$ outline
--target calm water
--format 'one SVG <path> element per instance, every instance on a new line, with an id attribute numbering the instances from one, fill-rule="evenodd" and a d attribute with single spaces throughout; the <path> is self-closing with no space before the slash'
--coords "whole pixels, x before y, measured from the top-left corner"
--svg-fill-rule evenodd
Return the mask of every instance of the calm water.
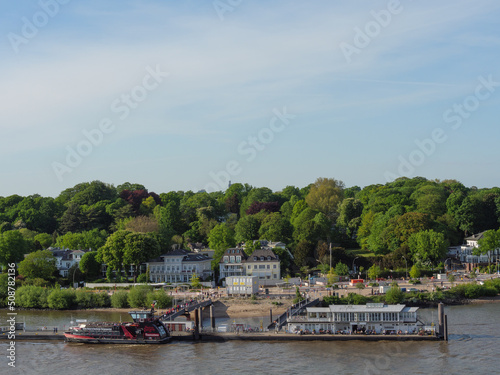
<path id="1" fill-rule="evenodd" d="M 498 325 L 500 314 L 500 304 L 479 304 L 467 306 L 448 307 L 444 310 L 448 313 L 450 342 L 305 342 L 281 343 L 251 342 L 203 343 L 174 343 L 161 346 L 93 345 L 40 342 L 17 342 L 17 368 L 13 369 L 7 366 L 7 359 L 3 353 L 0 362 L 0 374 L 140 374 L 229 374 L 383 374 L 498 374 L 498 355 L 500 351 L 500 329 Z M 41 323 L 51 325 L 71 320 L 71 314 L 56 312 L 45 312 L 39 313 L 27 312 L 26 325 Z M 120 314 L 97 313 L 86 313 L 88 319 L 120 319 Z M 436 317 L 436 310 L 420 310 L 422 317 L 428 321 Z M 7 343 L 1 342 L 0 347 L 4 354 L 7 350 Z M 264 318 L 246 322 L 257 325 L 260 320 L 268 321 Z"/>

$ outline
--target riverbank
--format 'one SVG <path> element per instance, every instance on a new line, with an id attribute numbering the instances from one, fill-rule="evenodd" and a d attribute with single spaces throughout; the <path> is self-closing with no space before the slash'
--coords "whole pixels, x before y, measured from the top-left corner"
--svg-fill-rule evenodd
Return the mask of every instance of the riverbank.
<path id="1" fill-rule="evenodd" d="M 223 298 L 214 301 L 214 307 L 213 309 L 215 318 L 222 319 L 257 317 L 268 316 L 272 310 L 273 315 L 279 315 L 285 312 L 292 304 L 292 299 L 282 299 L 278 300 L 260 299 L 255 300 L 235 298 Z M 133 308 L 94 308 L 96 309 L 78 310 L 74 311 L 113 312 L 127 314 L 129 311 L 134 310 Z M 160 312 L 165 311 L 160 308 Z"/>

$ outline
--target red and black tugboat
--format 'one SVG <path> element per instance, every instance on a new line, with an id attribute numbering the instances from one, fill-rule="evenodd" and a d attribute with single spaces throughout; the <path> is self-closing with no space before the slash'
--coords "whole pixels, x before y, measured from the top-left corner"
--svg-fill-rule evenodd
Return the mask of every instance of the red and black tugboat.
<path id="1" fill-rule="evenodd" d="M 126 344 L 160 344 L 169 342 L 171 339 L 168 328 L 154 315 L 154 304 L 151 310 L 129 311 L 134 322 L 122 323 L 96 322 L 88 323 L 84 323 L 77 326 L 70 327 L 68 331 L 64 333 L 67 342 L 113 344 L 117 343 Z"/>

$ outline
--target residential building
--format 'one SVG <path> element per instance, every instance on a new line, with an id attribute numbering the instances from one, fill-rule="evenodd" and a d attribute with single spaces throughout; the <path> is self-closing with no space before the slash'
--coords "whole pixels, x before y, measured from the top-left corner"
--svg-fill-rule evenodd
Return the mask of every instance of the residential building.
<path id="1" fill-rule="evenodd" d="M 483 236 L 485 232 L 480 232 L 482 233 L 475 234 L 465 238 L 463 245 L 449 248 L 449 255 L 457 258 L 464 266 L 467 271 L 469 271 L 475 268 L 479 265 L 484 265 L 489 263 L 496 263 L 500 261 L 500 248 L 498 248 L 485 254 L 478 255 L 474 255 L 475 250 L 479 247 L 479 241 Z"/>
<path id="2" fill-rule="evenodd" d="M 56 266 L 61 276 L 64 277 L 73 276 L 68 274 L 68 272 L 71 267 L 76 264 L 79 264 L 83 255 L 87 252 L 91 251 L 90 249 L 86 250 L 75 250 L 56 248 L 49 247 L 48 250 L 50 250 L 56 259 Z"/>
<path id="3" fill-rule="evenodd" d="M 176 249 L 146 263 L 149 268 L 150 279 L 156 283 L 161 282 L 174 283 L 185 282 L 190 282 L 193 275 L 200 278 L 200 280 L 205 280 L 212 276 L 211 263 L 212 259 L 204 255 L 181 249 Z"/>
<path id="4" fill-rule="evenodd" d="M 245 275 L 250 276 L 258 276 L 260 285 L 269 285 L 274 284 L 281 279 L 280 266 L 280 261 L 277 255 L 269 248 L 263 249 L 256 249 L 244 262 Z"/>
<path id="5" fill-rule="evenodd" d="M 219 281 L 227 277 L 234 276 L 242 276 L 246 275 L 245 272 L 244 263 L 247 258 L 247 256 L 243 248 L 228 248 L 224 253 L 219 263 Z"/>

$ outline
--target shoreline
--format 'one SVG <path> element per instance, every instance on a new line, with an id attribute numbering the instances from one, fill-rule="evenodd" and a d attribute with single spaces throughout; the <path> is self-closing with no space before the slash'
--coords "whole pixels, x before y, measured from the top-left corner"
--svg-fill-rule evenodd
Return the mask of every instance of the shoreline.
<path id="1" fill-rule="evenodd" d="M 267 299 L 255 300 L 236 298 L 222 298 L 214 301 L 214 312 L 215 318 L 224 319 L 245 318 L 269 316 L 272 309 L 272 316 L 278 316 L 285 312 L 292 304 L 292 298 L 286 298 L 274 300 Z M 108 308 L 99 308 L 77 309 L 66 310 L 40 309 L 31 309 L 17 308 L 16 311 L 61 311 L 84 312 L 98 312 L 121 313 L 128 314 L 129 311 L 134 310 L 134 308 L 116 308 L 110 307 Z M 451 306 L 472 304 L 493 303 L 500 303 L 500 295 L 493 297 L 483 297 L 476 299 L 461 300 L 454 303 L 447 303 L 446 305 Z M 417 305 L 422 308 L 435 308 L 438 304 L 431 304 Z M 204 314 L 208 314 L 209 309 L 205 308 Z M 159 311 L 164 313 L 165 309 L 159 309 Z M 409 306 L 413 304 L 405 303 Z M 8 310 L 4 308 L 0 310 Z"/>

